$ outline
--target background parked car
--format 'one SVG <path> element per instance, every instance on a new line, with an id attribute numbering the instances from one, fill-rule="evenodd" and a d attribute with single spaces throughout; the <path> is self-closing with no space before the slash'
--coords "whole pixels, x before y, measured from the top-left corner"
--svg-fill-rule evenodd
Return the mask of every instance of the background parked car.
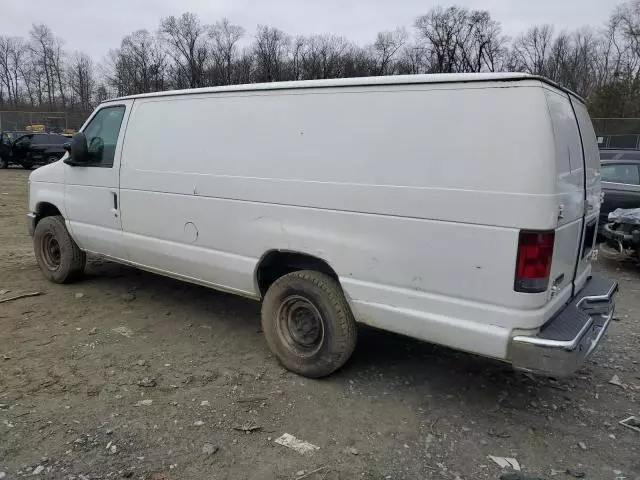
<path id="1" fill-rule="evenodd" d="M 11 147 L 16 138 L 28 133 L 30 133 L 26 131 L 2 131 L 0 134 L 0 168 L 7 168 L 10 162 L 10 157 L 12 156 L 12 152 Z"/>
<path id="2" fill-rule="evenodd" d="M 608 221 L 608 214 L 617 208 L 630 209 L 640 207 L 640 151 L 618 150 L 602 150 L 600 154 L 601 162 L 601 173 L 602 189 L 604 193 L 604 200 L 601 206 L 599 224 L 602 229 Z"/>
<path id="3" fill-rule="evenodd" d="M 44 165 L 58 160 L 65 154 L 64 145 L 70 141 L 69 138 L 58 134 L 42 133 L 26 133 L 18 136 L 11 142 L 4 144 L 3 149 L 7 149 L 7 153 L 0 153 L 2 160 L 0 164 L 0 168 L 6 168 L 11 164 L 21 165 L 28 170 L 38 165 Z"/>

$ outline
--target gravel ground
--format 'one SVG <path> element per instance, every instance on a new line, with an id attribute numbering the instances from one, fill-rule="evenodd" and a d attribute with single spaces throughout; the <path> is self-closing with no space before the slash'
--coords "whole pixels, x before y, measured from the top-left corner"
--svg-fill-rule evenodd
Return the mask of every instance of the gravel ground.
<path id="1" fill-rule="evenodd" d="M 86 280 L 67 287 L 46 282 L 39 272 L 26 230 L 27 172 L 19 169 L 0 170 L 0 292 L 0 300 L 18 294 L 41 291 L 41 295 L 0 304 L 0 478 L 38 477 L 56 479 L 352 479 L 497 479 L 505 472 L 487 456 L 515 457 L 524 471 L 541 478 L 640 479 L 640 434 L 617 423 L 630 415 L 639 416 L 640 272 L 634 265 L 601 260 L 597 268 L 620 281 L 617 314 L 604 343 L 587 364 L 571 378 L 555 380 L 518 374 L 499 363 L 384 332 L 361 327 L 355 356 L 339 373 L 318 382 L 284 371 L 268 350 L 260 332 L 258 303 L 94 259 L 89 264 Z M 285 432 L 320 448 L 304 456 L 274 441 Z M 622 386 L 609 383 L 616 374 Z"/>

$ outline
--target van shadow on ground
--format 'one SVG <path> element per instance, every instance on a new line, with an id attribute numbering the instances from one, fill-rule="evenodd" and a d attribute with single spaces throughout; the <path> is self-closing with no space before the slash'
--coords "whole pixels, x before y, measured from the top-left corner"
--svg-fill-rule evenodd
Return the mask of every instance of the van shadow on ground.
<path id="1" fill-rule="evenodd" d="M 393 390 L 397 393 L 406 392 L 409 396 L 427 394 L 434 396 L 453 397 L 462 402 L 471 402 L 479 408 L 483 405 L 492 409 L 499 407 L 527 410 L 534 399 L 565 389 L 557 382 L 542 378 L 534 378 L 513 371 L 507 364 L 361 325 L 358 332 L 358 344 L 352 357 L 345 367 L 321 382 L 347 383 L 356 379 L 366 385 L 369 392 Z M 221 328 L 235 337 L 247 338 L 243 348 L 255 350 L 261 348 L 269 358 L 262 358 L 264 363 L 276 362 L 269 354 L 262 338 L 255 335 L 260 329 L 260 306 L 258 302 L 116 264 L 93 260 L 88 270 L 89 277 L 86 281 L 96 284 L 106 291 L 116 290 L 115 295 L 134 290 L 146 309 L 160 311 L 164 308 L 184 315 L 157 316 L 158 321 L 171 323 L 188 324 L 198 317 L 200 324 L 204 321 Z M 553 389 L 545 388 L 550 382 Z"/>

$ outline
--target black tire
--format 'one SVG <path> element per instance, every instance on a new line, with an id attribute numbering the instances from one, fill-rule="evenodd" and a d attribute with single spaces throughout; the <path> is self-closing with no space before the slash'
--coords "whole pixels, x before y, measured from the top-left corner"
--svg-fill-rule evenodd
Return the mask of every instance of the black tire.
<path id="1" fill-rule="evenodd" d="M 309 378 L 319 378 L 329 375 L 344 365 L 351 356 L 356 344 L 357 332 L 356 322 L 339 283 L 327 275 L 314 271 L 305 270 L 294 272 L 281 277 L 272 284 L 265 295 L 261 310 L 262 326 L 267 343 L 282 365 L 289 370 Z"/>
<path id="2" fill-rule="evenodd" d="M 8 161 L 6 160 L 2 157 L 0 157 L 0 169 L 4 169 L 8 168 Z"/>
<path id="3" fill-rule="evenodd" d="M 21 161 L 21 165 L 24 169 L 28 170 L 31 170 L 33 167 L 33 163 L 24 161 L 22 163 Z"/>
<path id="4" fill-rule="evenodd" d="M 70 283 L 79 278 L 84 271 L 86 260 L 86 254 L 78 246 L 68 233 L 62 216 L 50 216 L 40 220 L 35 228 L 34 237 L 34 251 L 39 266 L 45 278 L 55 283 Z"/>
<path id="5" fill-rule="evenodd" d="M 45 165 L 53 163 L 59 160 L 59 158 L 53 155 L 50 155 L 46 160 Z"/>

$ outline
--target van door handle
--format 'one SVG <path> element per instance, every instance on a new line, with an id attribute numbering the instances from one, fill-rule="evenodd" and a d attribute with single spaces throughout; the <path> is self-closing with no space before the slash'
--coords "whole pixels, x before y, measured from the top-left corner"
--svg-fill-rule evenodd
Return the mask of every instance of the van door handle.
<path id="1" fill-rule="evenodd" d="M 111 191 L 113 203 L 113 208 L 112 210 L 117 217 L 118 205 L 118 199 L 117 192 L 112 192 Z"/>

